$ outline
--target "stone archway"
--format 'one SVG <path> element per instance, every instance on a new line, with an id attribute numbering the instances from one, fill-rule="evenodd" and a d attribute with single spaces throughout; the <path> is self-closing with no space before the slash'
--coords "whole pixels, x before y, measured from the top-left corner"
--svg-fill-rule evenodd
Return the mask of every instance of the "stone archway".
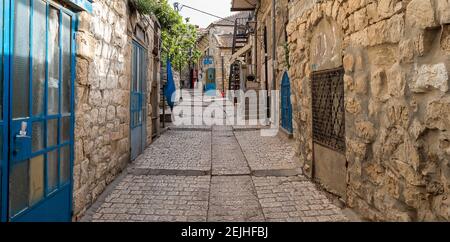
<path id="1" fill-rule="evenodd" d="M 312 35 L 310 45 L 310 55 L 311 71 L 319 71 L 333 69 L 338 68 L 342 66 L 342 57 L 343 49 L 342 45 L 343 39 L 343 34 L 340 28 L 335 21 L 328 18 L 324 18 L 313 28 Z"/>
<path id="2" fill-rule="evenodd" d="M 316 179 L 330 191 L 342 197 L 346 197 L 346 190 L 347 184 L 346 180 L 347 164 L 345 153 L 345 120 L 344 93 L 342 59 L 343 47 L 342 49 L 343 34 L 340 28 L 335 21 L 324 17 L 313 29 L 310 44 L 310 52 L 311 84 L 312 116 L 312 133 L 313 151 L 312 176 Z"/>

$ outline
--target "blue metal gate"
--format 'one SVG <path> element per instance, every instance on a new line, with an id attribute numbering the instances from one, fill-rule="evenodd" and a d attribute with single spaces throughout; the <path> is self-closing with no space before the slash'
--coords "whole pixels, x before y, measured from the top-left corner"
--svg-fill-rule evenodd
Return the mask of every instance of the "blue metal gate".
<path id="1" fill-rule="evenodd" d="M 281 106 L 282 118 L 281 116 L 282 124 L 282 128 L 283 128 L 290 133 L 294 132 L 293 131 L 292 120 L 292 111 L 291 96 L 291 92 L 290 81 L 287 73 L 285 73 L 282 80 L 281 89 Z"/>
<path id="2" fill-rule="evenodd" d="M 132 62 L 132 70 L 131 93 L 131 103 L 130 108 L 131 118 L 131 122 L 130 126 L 131 130 L 131 159 L 134 160 L 142 153 L 146 145 L 146 112 L 147 68 L 147 52 L 144 47 L 143 47 L 135 41 L 133 41 Z"/>
<path id="3" fill-rule="evenodd" d="M 1 120 L 2 159 L 1 163 L 2 177 L 1 187 L 2 201 L 1 221 L 70 221 L 72 210 L 73 151 L 74 101 L 75 41 L 74 37 L 75 17 L 72 12 L 48 0 L 1 0 L 2 6 L 2 72 L 2 111 Z"/>

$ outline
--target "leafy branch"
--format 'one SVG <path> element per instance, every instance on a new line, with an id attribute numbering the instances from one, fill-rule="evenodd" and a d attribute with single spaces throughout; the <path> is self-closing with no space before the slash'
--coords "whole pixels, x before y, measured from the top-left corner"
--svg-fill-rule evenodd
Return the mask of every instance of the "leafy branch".
<path id="1" fill-rule="evenodd" d="M 174 66 L 180 67 L 181 66 L 185 66 L 191 58 L 194 60 L 199 58 L 200 52 L 196 49 L 197 31 L 195 26 L 189 23 L 189 19 L 183 19 L 183 17 L 171 7 L 167 0 L 131 0 L 133 1 L 138 12 L 142 14 L 154 14 L 158 20 L 161 26 L 162 50 L 162 54 L 163 58 L 170 58 Z"/>
<path id="2" fill-rule="evenodd" d="M 291 65 L 290 67 L 290 52 L 289 43 L 285 43 L 283 46 L 285 53 L 285 60 L 287 68 L 290 69 Z"/>

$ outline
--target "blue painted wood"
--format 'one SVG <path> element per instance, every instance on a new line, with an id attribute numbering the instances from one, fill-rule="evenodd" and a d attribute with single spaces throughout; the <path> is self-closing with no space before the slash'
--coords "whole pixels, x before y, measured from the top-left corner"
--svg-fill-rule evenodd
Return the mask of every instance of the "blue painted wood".
<path id="1" fill-rule="evenodd" d="M 8 106 L 8 126 L 11 126 L 12 114 L 11 107 L 12 99 L 11 95 L 12 91 L 12 83 L 13 83 L 11 75 L 13 67 L 13 54 L 14 32 L 14 0 L 9 1 L 9 5 L 10 3 L 9 10 L 9 14 L 8 18 L 10 22 L 8 29 L 9 37 L 5 44 L 8 43 L 9 60 L 8 61 L 8 81 L 4 81 L 9 83 L 8 98 L 8 102 L 4 104 Z M 12 166 L 10 163 L 12 160 L 12 154 L 11 145 L 9 145 L 8 148 L 8 169 L 6 174 L 8 187 L 9 190 L 9 174 L 10 170 Z M 9 191 L 7 190 L 5 199 L 7 204 L 6 208 L 9 209 Z M 12 143 L 11 138 L 11 131 L 8 134 L 8 144 Z M 9 215 L 7 209 L 7 220 L 9 220 Z"/>
<path id="2" fill-rule="evenodd" d="M 1 61 L 0 66 L 0 85 L 2 85 L 2 108 L 0 112 L 2 112 L 2 117 L 0 120 L 0 137 L 2 145 L 0 147 L 1 150 L 0 157 L 0 221 L 3 222 L 7 220 L 7 193 L 8 185 L 7 176 L 8 172 L 7 168 L 8 166 L 7 162 L 8 156 L 7 148 L 8 138 L 7 113 L 8 84 L 7 79 L 8 69 L 8 51 L 6 51 L 7 44 L 6 44 L 8 36 L 7 30 L 8 22 L 5 18 L 9 15 L 7 9 L 9 9 L 8 2 L 4 0 L 0 0 L 0 51 Z"/>
<path id="3" fill-rule="evenodd" d="M 70 174 L 69 195 L 69 202 L 70 206 L 69 210 L 71 214 L 74 209 L 73 201 L 74 179 L 73 173 L 74 169 L 74 162 L 75 156 L 74 141 L 75 137 L 74 133 L 75 125 L 75 81 L 74 81 L 76 77 L 75 73 L 76 67 L 76 34 L 78 26 L 78 15 L 72 15 L 73 19 L 72 20 L 72 37 L 71 60 L 71 90 L 70 109 L 72 113 L 70 124 L 71 124 L 70 133 Z"/>
<path id="4" fill-rule="evenodd" d="M 281 109 L 282 115 L 282 127 L 291 134 L 293 132 L 292 119 L 292 109 L 291 96 L 291 92 L 290 81 L 287 73 L 283 74 L 283 78 L 281 86 L 282 110 Z"/>
<path id="5" fill-rule="evenodd" d="M 49 64 L 47 60 L 45 66 L 46 71 L 45 75 L 46 77 L 44 87 L 45 85 L 44 92 L 44 112 L 47 117 L 48 115 L 48 92 L 49 68 Z M 44 165 L 44 194 L 49 194 L 48 187 L 48 167 L 47 162 L 45 162 Z M 47 29 L 46 34 L 46 46 L 50 45 L 49 44 L 49 32 Z M 50 11 L 50 4 L 47 4 L 46 9 L 46 16 L 48 16 Z M 44 122 L 45 135 L 46 134 L 47 136 L 47 132 L 48 126 L 47 122 Z M 46 49 L 46 60 L 50 59 L 49 58 L 49 52 L 47 47 Z M 44 139 L 44 144 L 48 149 L 49 145 L 47 139 Z M 50 18 L 46 17 L 46 26 L 49 26 L 49 19 Z M 45 160 L 47 161 L 47 151 L 45 151 L 44 156 L 45 156 Z"/>
<path id="6" fill-rule="evenodd" d="M 216 89 L 216 84 L 214 83 L 208 83 L 207 85 L 206 83 L 205 90 L 206 92 L 215 91 Z"/>
<path id="7" fill-rule="evenodd" d="M 4 105 L 9 107 L 7 112 L 10 126 L 9 139 L 8 156 L 8 162 L 1 168 L 5 171 L 2 181 L 2 192 L 2 212 L 1 217 L 2 221 L 70 221 L 73 207 L 72 200 L 73 181 L 74 137 L 74 94 L 75 64 L 75 34 L 76 18 L 72 11 L 60 7 L 49 0 L 42 0 L 46 4 L 46 20 L 47 28 L 49 25 L 49 18 L 50 8 L 57 9 L 59 16 L 59 45 L 60 49 L 59 56 L 59 92 L 58 96 L 59 102 L 59 113 L 50 115 L 48 112 L 48 82 L 49 78 L 48 71 L 48 61 L 46 61 L 46 74 L 44 98 L 45 112 L 44 116 L 32 116 L 32 105 L 30 105 L 29 117 L 18 119 L 12 119 L 12 99 L 10 93 L 12 93 L 12 88 L 10 84 L 14 82 L 14 77 L 11 76 L 13 66 L 12 59 L 13 55 L 9 54 L 7 69 L 5 72 L 5 84 L 9 85 L 8 89 L 4 89 L 6 95 L 10 95 Z M 44 155 L 44 198 L 32 205 L 29 205 L 17 214 L 10 214 L 8 211 L 9 192 L 7 188 L 9 174 L 17 165 L 39 155 Z M 66 13 L 71 19 L 69 29 L 65 29 L 64 33 L 70 36 L 72 46 L 70 48 L 70 84 L 71 88 L 70 107 L 70 113 L 62 115 L 62 77 L 63 71 L 62 64 L 62 51 L 63 31 L 62 18 Z M 70 152 L 69 156 L 70 172 L 68 181 L 60 181 L 60 175 L 61 159 L 58 154 L 57 173 L 57 189 L 50 191 L 48 180 L 49 175 L 47 171 L 48 165 L 48 152 L 57 151 L 59 155 L 61 147 L 69 147 Z M 59 128 L 57 129 L 58 139 L 57 145 L 50 147 L 44 138 L 44 149 L 35 152 L 31 152 L 32 123 L 37 122 L 44 122 L 44 134 L 47 134 L 47 121 L 53 119 L 58 120 Z M 14 34 L 14 0 L 0 0 L 4 3 L 9 2 L 10 11 L 4 19 L 9 21 L 8 28 L 4 28 L 4 32 L 10 37 L 4 41 L 4 46 L 8 48 L 8 53 L 12 53 L 14 40 L 13 38 Z M 62 117 L 68 117 L 70 120 L 70 137 L 69 141 L 61 141 L 61 127 Z M 33 24 L 33 4 L 40 0 L 32 0 L 30 3 L 30 53 L 32 53 Z M 33 79 L 31 66 L 34 57 L 30 55 L 30 91 L 29 95 L 31 104 Z M 23 137 L 16 138 L 22 127 L 22 122 L 27 122 L 27 134 Z M 48 30 L 46 36 L 46 45 L 50 44 Z M 46 57 L 49 58 L 48 47 Z"/>
<path id="8" fill-rule="evenodd" d="M 145 143 L 144 139 L 146 139 L 145 135 L 145 109 L 144 107 L 145 91 L 144 87 L 147 74 L 145 70 L 146 64 L 145 57 L 147 52 L 145 48 L 141 45 L 135 41 L 133 41 L 132 50 L 133 50 L 132 57 L 132 71 L 130 101 L 130 115 L 131 113 L 130 122 L 131 150 L 131 159 L 133 160 L 137 158 L 143 151 L 145 147 Z"/>
<path id="9" fill-rule="evenodd" d="M 208 68 L 207 71 L 205 90 L 205 92 L 210 92 L 215 91 L 217 87 L 215 81 L 216 83 L 216 72 L 215 68 Z"/>
<path id="10" fill-rule="evenodd" d="M 208 82 L 215 82 L 216 76 L 216 72 L 215 68 L 211 68 L 207 69 L 207 78 Z"/>
<path id="11" fill-rule="evenodd" d="M 66 222 L 71 221 L 71 213 L 67 211 L 71 211 L 71 205 L 67 201 L 71 196 L 71 192 L 70 185 L 66 185 L 61 187 L 58 191 L 53 193 L 43 200 L 37 204 L 31 209 L 26 210 L 12 218 L 11 218 L 10 222 Z"/>
<path id="12" fill-rule="evenodd" d="M 63 62 L 63 48 L 62 50 L 63 44 L 62 45 L 63 37 L 63 20 L 62 22 L 63 17 L 63 13 L 60 9 L 59 14 L 59 64 L 59 74 L 58 87 L 59 85 L 58 92 L 58 119 L 57 140 L 58 144 L 62 143 L 61 142 L 61 127 L 62 121 L 61 117 L 62 103 L 62 90 Z M 60 150 L 58 150 L 57 167 L 57 171 L 58 189 L 60 189 L 61 185 L 59 181 L 61 176 L 60 172 L 61 166 L 61 154 Z M 64 202 L 68 202 L 68 200 Z"/>
<path id="13" fill-rule="evenodd" d="M 86 11 L 90 13 L 92 13 L 93 8 L 92 5 L 93 0 L 61 0 L 64 2 L 75 11 Z"/>

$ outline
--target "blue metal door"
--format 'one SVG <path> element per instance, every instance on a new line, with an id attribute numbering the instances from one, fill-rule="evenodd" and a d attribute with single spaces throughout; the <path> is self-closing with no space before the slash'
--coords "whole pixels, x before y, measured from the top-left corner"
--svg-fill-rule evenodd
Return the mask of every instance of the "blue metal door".
<path id="1" fill-rule="evenodd" d="M 207 68 L 207 73 L 205 91 L 208 92 L 215 91 L 216 89 L 216 72 L 215 68 L 209 68 L 208 70 Z"/>
<path id="2" fill-rule="evenodd" d="M 131 159 L 134 160 L 142 153 L 145 148 L 146 144 L 146 105 L 147 63 L 147 51 L 141 45 L 134 41 L 133 40 L 132 55 L 132 70 L 131 93 L 130 101 L 131 99 L 130 112 L 131 116 L 130 120 L 131 122 L 130 126 L 131 130 Z"/>
<path id="3" fill-rule="evenodd" d="M 4 54 L 4 87 L 9 86 L 1 92 L 8 97 L 2 100 L 8 105 L 8 123 L 2 123 L 3 127 L 8 126 L 8 144 L 3 151 L 3 157 L 7 157 L 7 162 L 2 163 L 3 178 L 2 183 L 2 221 L 70 221 L 72 209 L 72 187 L 74 104 L 74 31 L 75 23 L 73 13 L 47 0 L 2 0 L 4 7 Z"/>
<path id="4" fill-rule="evenodd" d="M 283 74 L 283 78 L 281 86 L 281 99 L 282 97 L 281 104 L 282 108 L 281 109 L 282 115 L 281 120 L 282 118 L 282 127 L 291 134 L 293 132 L 292 119 L 292 111 L 291 96 L 291 92 L 290 81 L 287 73 Z"/>
<path id="5" fill-rule="evenodd" d="M 7 210 L 6 195 L 5 186 L 7 183 L 7 169 L 6 171 L 8 157 L 7 152 L 3 152 L 8 149 L 6 145 L 7 143 L 7 120 L 4 118 L 7 117 L 7 108 L 5 104 L 6 95 L 5 97 L 4 92 L 7 88 L 7 82 L 4 81 L 6 76 L 4 71 L 5 61 L 8 58 L 4 55 L 5 41 L 4 34 L 6 29 L 4 23 L 5 23 L 4 16 L 5 2 L 2 0 L 0 3 L 0 221 L 4 221 L 5 214 L 7 214 Z"/>

